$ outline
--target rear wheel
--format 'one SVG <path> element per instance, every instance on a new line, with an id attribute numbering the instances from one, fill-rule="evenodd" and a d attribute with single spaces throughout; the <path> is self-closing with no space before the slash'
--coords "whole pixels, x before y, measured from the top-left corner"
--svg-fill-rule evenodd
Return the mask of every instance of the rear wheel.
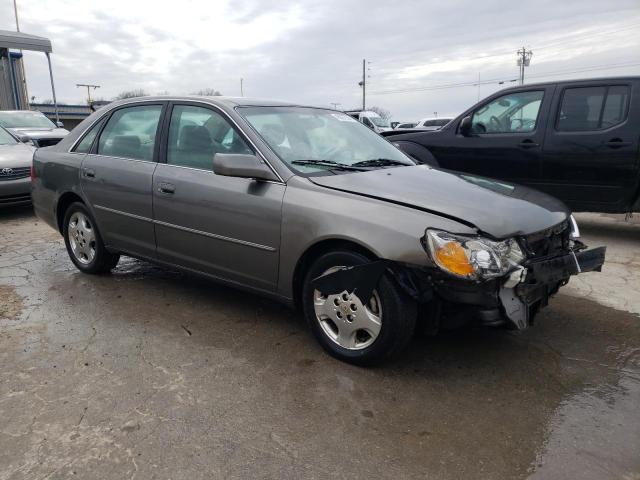
<path id="1" fill-rule="evenodd" d="M 331 273 L 343 267 L 360 265 L 369 262 L 368 258 L 358 253 L 344 250 L 327 253 L 318 258 L 309 268 L 305 277 L 303 289 L 303 309 L 308 324 L 317 339 L 326 351 L 340 360 L 360 365 L 370 365 L 390 357 L 398 353 L 406 346 L 414 332 L 417 312 L 415 302 L 400 290 L 386 274 L 382 276 L 369 299 L 360 298 L 356 293 L 346 291 L 330 294 L 326 294 L 313 288 L 312 281 L 317 277 Z"/>
<path id="2" fill-rule="evenodd" d="M 78 201 L 70 205 L 65 214 L 63 226 L 63 234 L 67 250 L 70 258 L 76 267 L 84 273 L 94 274 L 105 273 L 113 269 L 118 263 L 120 256 L 106 250 L 94 220 L 86 206 Z"/>

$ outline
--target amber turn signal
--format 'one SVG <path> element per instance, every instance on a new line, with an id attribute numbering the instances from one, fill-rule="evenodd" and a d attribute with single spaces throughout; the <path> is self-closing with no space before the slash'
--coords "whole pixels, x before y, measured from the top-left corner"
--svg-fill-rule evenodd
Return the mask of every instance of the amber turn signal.
<path id="1" fill-rule="evenodd" d="M 464 248 L 454 241 L 449 241 L 436 250 L 435 255 L 437 260 L 441 267 L 455 274 L 462 276 L 472 275 L 474 272 L 473 267 L 470 263 L 465 252 Z"/>

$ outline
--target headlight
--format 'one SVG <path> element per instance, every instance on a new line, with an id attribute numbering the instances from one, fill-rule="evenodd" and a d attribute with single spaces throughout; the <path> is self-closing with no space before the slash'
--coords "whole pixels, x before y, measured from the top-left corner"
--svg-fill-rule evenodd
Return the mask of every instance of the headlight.
<path id="1" fill-rule="evenodd" d="M 456 235 L 443 231 L 428 229 L 426 233 L 427 247 L 428 252 L 435 263 L 443 270 L 458 277 L 475 280 L 490 279 L 504 275 L 520 264 L 525 258 L 515 238 L 497 242 L 479 236 L 475 237 Z"/>

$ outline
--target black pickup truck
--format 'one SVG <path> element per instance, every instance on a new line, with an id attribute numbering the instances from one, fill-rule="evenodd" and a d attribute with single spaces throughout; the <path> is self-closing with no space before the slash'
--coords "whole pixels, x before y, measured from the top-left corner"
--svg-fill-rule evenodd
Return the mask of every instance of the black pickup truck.
<path id="1" fill-rule="evenodd" d="M 640 77 L 619 77 L 532 84 L 499 91 L 469 109 L 438 131 L 420 132 L 397 130 L 383 133 L 389 140 L 419 162 L 446 169 L 501 179 L 530 186 L 561 199 L 574 211 L 623 213 L 640 211 Z"/>

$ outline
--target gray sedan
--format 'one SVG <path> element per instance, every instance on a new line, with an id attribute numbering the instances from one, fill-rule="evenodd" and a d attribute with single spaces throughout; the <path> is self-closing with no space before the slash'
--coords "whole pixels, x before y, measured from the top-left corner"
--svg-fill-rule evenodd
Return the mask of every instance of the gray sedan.
<path id="1" fill-rule="evenodd" d="M 0 127 L 0 207 L 27 204 L 31 203 L 31 195 L 30 170 L 34 147 L 20 142 L 4 128 Z"/>
<path id="2" fill-rule="evenodd" d="M 589 250 L 578 241 L 578 227 L 562 202 L 529 189 L 484 178 L 448 173 L 415 163 L 394 146 L 342 112 L 276 102 L 216 97 L 160 97 L 127 100 L 111 104 L 88 118 L 56 146 L 36 151 L 34 158 L 33 204 L 38 215 L 63 235 L 72 262 L 84 273 L 108 273 L 123 254 L 178 268 L 271 297 L 300 308 L 319 343 L 333 356 L 357 364 L 371 364 L 403 350 L 418 325 L 429 332 L 467 323 L 522 329 L 529 327 L 535 314 L 574 273 L 601 269 L 605 248 Z"/>

